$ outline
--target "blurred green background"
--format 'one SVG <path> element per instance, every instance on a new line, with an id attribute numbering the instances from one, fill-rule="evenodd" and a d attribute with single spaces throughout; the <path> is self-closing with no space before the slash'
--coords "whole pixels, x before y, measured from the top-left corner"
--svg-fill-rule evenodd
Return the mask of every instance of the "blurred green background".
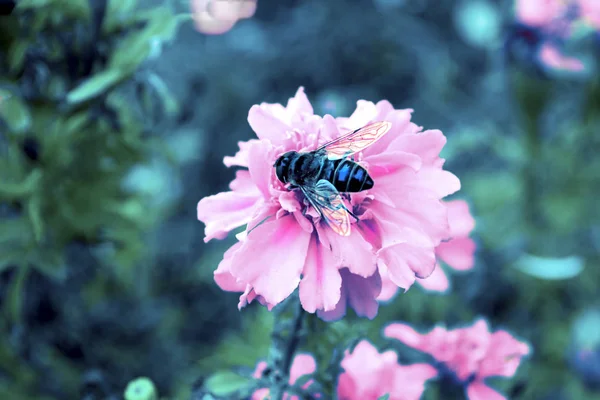
<path id="1" fill-rule="evenodd" d="M 142 375 L 151 378 L 162 398 L 189 399 L 215 372 L 251 370 L 267 354 L 272 315 L 254 304 L 238 313 L 236 294 L 220 292 L 211 275 L 233 238 L 203 244 L 203 225 L 195 219 L 198 199 L 226 189 L 235 172 L 223 166 L 222 158 L 237 151 L 236 142 L 254 137 L 246 119 L 249 108 L 258 102 L 285 102 L 303 85 L 318 114 L 349 115 L 358 99 L 390 101 L 397 108 L 414 108 L 413 122 L 444 131 L 449 141 L 442 154 L 448 169 L 461 178 L 462 190 L 454 197 L 468 200 L 476 219 L 477 263 L 472 271 L 454 274 L 448 294 L 430 294 L 416 287 L 383 306 L 373 322 L 356 318 L 352 312 L 340 323 L 310 322 L 313 338 L 302 347 L 325 361 L 344 338 L 365 335 L 381 348 L 391 345 L 380 338 L 381 327 L 391 321 L 405 321 L 425 330 L 440 322 L 455 327 L 481 316 L 532 344 L 534 351 L 513 379 L 493 382 L 512 399 L 600 399 L 600 79 L 595 66 L 600 57 L 600 40 L 597 32 L 564 45 L 586 61 L 586 71 L 577 74 L 546 69 L 534 55 L 541 38 L 514 23 L 511 1 L 360 0 L 345 2 L 258 0 L 257 14 L 220 36 L 205 35 L 194 30 L 187 2 L 147 0 L 22 0 L 10 16 L 0 16 L 0 371 L 0 397 L 8 399 L 121 399 L 128 382 Z M 454 399 L 443 382 L 431 383 L 425 399 Z M 414 354 L 398 349 L 404 362 L 416 359 Z"/>

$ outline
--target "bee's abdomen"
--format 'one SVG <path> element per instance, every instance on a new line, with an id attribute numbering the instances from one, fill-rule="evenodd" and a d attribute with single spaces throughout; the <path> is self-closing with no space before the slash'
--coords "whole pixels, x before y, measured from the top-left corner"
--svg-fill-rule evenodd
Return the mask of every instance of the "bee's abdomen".
<path id="1" fill-rule="evenodd" d="M 358 192 L 372 188 L 374 183 L 372 179 L 364 168 L 358 164 L 348 159 L 338 160 L 333 161 L 325 159 L 324 164 L 318 179 L 323 179 L 327 180 L 333 184 L 339 192 Z"/>

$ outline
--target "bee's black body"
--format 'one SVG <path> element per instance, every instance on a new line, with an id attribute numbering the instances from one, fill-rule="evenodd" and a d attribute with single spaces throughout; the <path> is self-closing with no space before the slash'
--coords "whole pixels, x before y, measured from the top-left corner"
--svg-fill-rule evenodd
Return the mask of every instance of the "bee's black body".
<path id="1" fill-rule="evenodd" d="M 300 153 L 294 151 L 290 151 L 279 157 L 275 163 L 276 175 L 281 182 L 297 186 L 313 185 L 322 179 L 331 183 L 340 192 L 358 192 L 372 188 L 374 184 L 373 180 L 364 168 L 354 161 L 347 159 L 329 160 L 324 152 L 317 151 Z"/>

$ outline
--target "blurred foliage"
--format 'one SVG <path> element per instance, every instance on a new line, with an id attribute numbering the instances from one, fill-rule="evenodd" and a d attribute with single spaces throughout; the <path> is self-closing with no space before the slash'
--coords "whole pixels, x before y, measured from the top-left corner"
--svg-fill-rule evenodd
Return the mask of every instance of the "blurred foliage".
<path id="1" fill-rule="evenodd" d="M 517 58 L 502 40 L 513 35 L 511 1 L 444 2 L 356 1 L 339 8 L 323 1 L 286 2 L 259 0 L 256 15 L 222 36 L 204 37 L 187 27 L 179 32 L 174 46 L 162 47 L 174 38 L 183 16 L 175 15 L 170 2 L 122 0 L 21 0 L 12 16 L 0 17 L 0 298 L 3 313 L 0 326 L 0 392 L 5 399 L 136 398 L 128 389 L 180 399 L 199 398 L 202 387 L 228 392 L 245 383 L 259 361 L 267 357 L 273 318 L 264 308 L 253 305 L 238 314 L 235 295 L 221 293 L 211 277 L 231 239 L 202 245 L 202 227 L 194 216 L 197 199 L 224 190 L 234 174 L 222 165 L 222 156 L 236 153 L 236 142 L 252 137 L 246 119 L 249 106 L 265 101 L 282 103 L 303 85 L 317 112 L 351 113 L 355 99 L 388 99 L 397 108 L 414 108 L 413 121 L 428 128 L 440 128 L 449 138 L 443 153 L 447 167 L 462 179 L 460 197 L 468 200 L 476 217 L 477 265 L 471 272 L 451 273 L 452 289 L 447 295 L 432 294 L 416 287 L 383 305 L 373 322 L 350 314 L 343 320 L 329 325 L 310 315 L 300 350 L 314 353 L 318 362 L 317 377 L 327 394 L 333 393 L 341 355 L 364 336 L 380 349 L 395 348 L 404 364 L 424 360 L 415 352 L 381 337 L 381 329 L 391 321 L 405 321 L 425 330 L 440 322 L 453 328 L 483 315 L 494 329 L 506 329 L 532 344 L 534 351 L 513 379 L 491 381 L 512 399 L 600 400 L 600 392 L 589 381 L 591 366 L 574 360 L 573 328 L 581 311 L 600 306 L 596 282 L 600 282 L 600 207 L 600 76 L 592 73 L 588 78 L 543 76 L 532 64 L 531 47 Z M 170 172 L 161 177 L 152 168 L 166 164 L 181 172 L 185 184 L 180 202 L 163 209 L 158 197 L 175 189 L 158 181 L 175 181 Z M 457 398 L 450 385 L 440 380 L 428 385 L 425 400 Z M 590 52 L 598 61 L 600 43 L 589 41 Z"/>

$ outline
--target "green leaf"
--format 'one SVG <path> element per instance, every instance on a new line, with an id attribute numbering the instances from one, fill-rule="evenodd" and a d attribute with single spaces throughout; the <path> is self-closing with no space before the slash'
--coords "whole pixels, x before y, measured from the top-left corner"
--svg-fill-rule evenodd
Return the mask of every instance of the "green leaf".
<path id="1" fill-rule="evenodd" d="M 527 254 L 523 254 L 516 262 L 514 267 L 523 272 L 529 275 L 540 279 L 549 280 L 560 280 L 573 278 L 581 273 L 584 268 L 584 260 L 580 257 L 574 256 L 559 258 L 540 257 Z"/>
<path id="2" fill-rule="evenodd" d="M 158 95 L 162 103 L 164 109 L 167 114 L 171 116 L 176 114 L 179 109 L 177 102 L 162 79 L 158 75 L 154 74 L 150 74 L 148 77 L 148 83 L 151 85 Z"/>
<path id="3" fill-rule="evenodd" d="M 106 34 L 110 34 L 116 31 L 121 24 L 128 22 L 128 15 L 131 19 L 134 15 L 133 12 L 135 9 L 137 2 L 136 0 L 108 0 L 106 13 L 102 27 L 102 32 Z"/>
<path id="4" fill-rule="evenodd" d="M 12 218 L 10 219 L 3 219 L 0 225 L 0 245 L 1 245 L 15 241 L 28 241 L 31 235 L 31 229 L 28 222 L 25 218 Z M 7 250 L 3 248 L 0 252 L 1 255 L 2 253 Z"/>
<path id="5" fill-rule="evenodd" d="M 21 321 L 22 313 L 22 308 L 24 288 L 27 278 L 29 275 L 29 267 L 25 264 L 18 267 L 16 275 L 12 280 L 5 305 L 6 309 L 5 310 L 13 323 L 18 323 Z"/>
<path id="6" fill-rule="evenodd" d="M 38 170 L 34 170 L 23 182 L 15 183 L 8 182 L 4 182 L 0 181 L 0 199 L 11 200 L 21 198 L 29 194 L 34 191 L 38 184 L 42 176 L 42 172 Z"/>
<path id="7" fill-rule="evenodd" d="M 0 90 L 0 118 L 5 121 L 6 124 L 11 131 L 17 133 L 22 133 L 27 131 L 30 129 L 32 121 L 30 113 L 26 105 L 16 96 L 5 90 Z"/>
<path id="8" fill-rule="evenodd" d="M 383 395 L 378 398 L 378 400 L 389 400 L 390 396 L 389 392 L 388 394 Z"/>
<path id="9" fill-rule="evenodd" d="M 97 97 L 110 90 L 111 89 L 125 78 L 125 74 L 118 69 L 108 69 L 88 79 L 70 92 L 67 94 L 67 102 L 71 104 L 78 104 Z"/>
<path id="10" fill-rule="evenodd" d="M 28 40 L 16 40 L 11 46 L 8 52 L 8 62 L 9 72 L 13 74 L 19 71 L 22 67 L 25 60 L 26 53 L 32 43 Z"/>
<path id="11" fill-rule="evenodd" d="M 0 250 L 0 273 L 6 269 L 12 267 L 16 267 L 21 268 L 23 265 L 23 255 L 22 248 L 18 247 L 9 248 L 3 247 Z"/>
<path id="12" fill-rule="evenodd" d="M 133 73 L 139 66 L 150 54 L 153 49 L 159 46 L 164 42 L 172 40 L 176 33 L 178 26 L 182 19 L 174 16 L 168 7 L 159 7 L 148 13 L 147 25 L 141 31 L 131 35 L 123 40 L 113 54 L 109 62 L 109 68 L 118 68 L 129 74 Z"/>
<path id="13" fill-rule="evenodd" d="M 40 193 L 34 193 L 27 203 L 27 212 L 32 226 L 35 239 L 38 243 L 42 240 L 43 234 L 43 222 L 41 214 L 41 209 L 42 199 Z"/>
<path id="14" fill-rule="evenodd" d="M 233 393 L 238 390 L 242 389 L 251 382 L 251 378 L 244 377 L 229 371 L 221 371 L 223 372 L 218 372 L 209 377 L 205 382 L 205 388 L 212 393 L 218 396 L 225 396 Z"/>

